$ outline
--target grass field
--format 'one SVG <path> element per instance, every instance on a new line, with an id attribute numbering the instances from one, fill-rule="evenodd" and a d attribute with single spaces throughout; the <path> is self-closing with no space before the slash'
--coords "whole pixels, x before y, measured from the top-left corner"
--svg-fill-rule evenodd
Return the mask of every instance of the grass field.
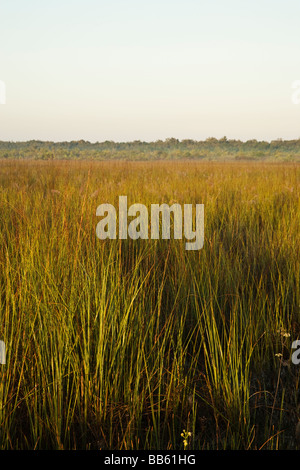
<path id="1" fill-rule="evenodd" d="M 295 430 L 300 414 L 300 366 L 291 362 L 291 343 L 300 337 L 299 294 L 300 264 L 300 217 L 299 188 L 300 164 L 294 163 L 143 162 L 31 161 L 1 160 L 0 165 L 0 287 L 0 339 L 6 343 L 6 364 L 0 365 L 0 449 L 297 449 Z M 117 206 L 119 195 L 128 195 L 128 204 L 179 203 L 203 203 L 205 208 L 204 248 L 198 251 L 185 251 L 185 240 L 99 240 L 96 236 L 96 206 L 107 202 Z M 191 433 L 184 444 L 183 430 Z"/>

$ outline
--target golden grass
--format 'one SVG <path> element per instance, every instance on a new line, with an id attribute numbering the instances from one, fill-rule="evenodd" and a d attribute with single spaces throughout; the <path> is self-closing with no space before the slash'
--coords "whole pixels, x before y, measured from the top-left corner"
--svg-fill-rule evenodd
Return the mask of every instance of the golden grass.
<path id="1" fill-rule="evenodd" d="M 192 433 L 188 446 L 195 449 L 250 448 L 296 448 L 294 429 L 298 420 L 299 370 L 290 360 L 292 341 L 299 337 L 299 266 L 300 228 L 299 185 L 300 165 L 271 163 L 160 162 L 18 161 L 0 161 L 0 204 L 1 212 L 0 277 L 1 281 L 0 312 L 0 339 L 6 342 L 8 364 L 0 366 L 0 448 L 5 449 L 144 449 L 183 449 L 182 429 Z M 205 203 L 205 237 L 203 249 L 195 252 L 185 251 L 184 240 L 100 240 L 96 237 L 97 205 L 107 202 L 117 206 L 119 195 L 128 195 L 128 204 L 179 203 Z M 291 334 L 290 338 L 277 332 L 283 329 Z M 276 355 L 282 353 L 287 366 Z"/>

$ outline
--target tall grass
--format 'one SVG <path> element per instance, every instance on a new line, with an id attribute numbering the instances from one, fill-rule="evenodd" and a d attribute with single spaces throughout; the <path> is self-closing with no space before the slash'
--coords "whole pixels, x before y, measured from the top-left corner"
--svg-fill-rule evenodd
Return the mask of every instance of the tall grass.
<path id="1" fill-rule="evenodd" d="M 291 342 L 299 337 L 299 261 L 300 233 L 299 180 L 300 168 L 297 164 L 161 162 L 151 163 L 1 161 L 0 166 L 0 274 L 1 284 L 0 307 L 0 339 L 6 342 L 7 363 L 0 366 L 0 449 L 183 449 L 181 433 L 183 429 L 192 432 L 188 447 L 195 449 L 245 449 L 296 448 L 294 432 L 298 420 L 299 390 L 299 367 L 291 362 Z M 96 236 L 96 207 L 106 201 L 117 207 L 119 195 L 128 195 L 128 205 L 139 202 L 149 206 L 153 203 L 205 203 L 205 240 L 203 249 L 195 252 L 185 251 L 184 240 L 99 240 Z"/>

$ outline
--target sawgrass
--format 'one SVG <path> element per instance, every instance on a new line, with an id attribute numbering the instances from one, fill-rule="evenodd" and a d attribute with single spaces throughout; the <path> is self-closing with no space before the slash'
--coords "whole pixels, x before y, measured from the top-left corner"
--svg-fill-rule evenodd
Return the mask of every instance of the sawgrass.
<path id="1" fill-rule="evenodd" d="M 0 161 L 0 339 L 6 343 L 6 364 L 0 365 L 0 449 L 183 449 L 182 430 L 191 431 L 187 449 L 266 449 L 297 448 L 294 432 L 298 419 L 299 389 L 299 367 L 291 362 L 291 342 L 300 337 L 299 318 L 299 257 L 300 237 L 299 182 L 300 168 L 299 164 L 162 162 L 103 162 L 17 161 Z M 128 195 L 128 205 L 139 202 L 148 206 L 153 203 L 205 203 L 205 235 L 203 250 L 185 252 L 185 240 L 99 240 L 96 236 L 96 207 L 106 201 L 117 207 L 119 195 Z"/>

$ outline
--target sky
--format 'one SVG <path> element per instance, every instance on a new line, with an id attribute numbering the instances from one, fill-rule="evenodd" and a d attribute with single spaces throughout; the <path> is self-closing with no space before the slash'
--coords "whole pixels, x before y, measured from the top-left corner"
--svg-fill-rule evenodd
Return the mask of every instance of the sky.
<path id="1" fill-rule="evenodd" d="M 91 142 L 140 140 L 147 141 L 170 138 L 204 140 L 209 137 L 250 140 L 300 139 L 300 105 L 293 100 L 293 84 L 300 79 L 300 35 L 299 30 L 300 0 L 50 0 L 0 0 L 0 104 L 0 136 L 0 140 L 11 141 L 41 140 L 52 141 L 87 140 Z"/>

